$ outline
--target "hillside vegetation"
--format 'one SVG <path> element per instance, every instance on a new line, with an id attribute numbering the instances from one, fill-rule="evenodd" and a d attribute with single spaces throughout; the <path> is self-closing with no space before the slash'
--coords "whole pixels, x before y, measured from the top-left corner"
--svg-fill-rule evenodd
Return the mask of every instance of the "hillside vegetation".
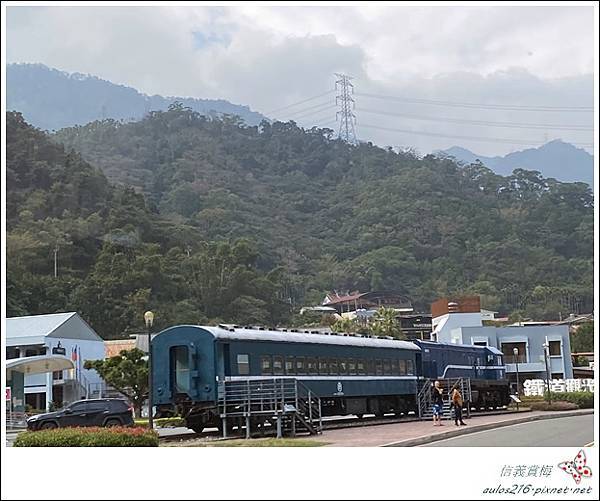
<path id="1" fill-rule="evenodd" d="M 366 143 L 355 147 L 335 139 L 329 129 L 302 130 L 292 122 L 248 126 L 235 117 L 208 118 L 178 104 L 163 112 L 153 112 L 142 121 L 127 124 L 106 120 L 61 130 L 50 138 L 28 126 L 18 114 L 8 114 L 7 214 L 9 229 L 9 298 L 12 311 L 35 313 L 71 309 L 82 311 L 106 337 L 139 326 L 142 310 L 152 306 L 166 322 L 221 320 L 248 323 L 286 323 L 299 306 L 320 302 L 329 289 L 395 289 L 410 296 L 417 309 L 428 311 L 430 301 L 449 293 L 481 293 L 484 307 L 518 315 L 549 318 L 564 313 L 591 309 L 593 298 L 593 198 L 588 185 L 544 179 L 536 172 L 520 170 L 504 178 L 477 163 L 462 167 L 450 160 L 427 156 L 422 159 Z M 53 248 L 59 238 L 60 277 L 53 278 Z"/>

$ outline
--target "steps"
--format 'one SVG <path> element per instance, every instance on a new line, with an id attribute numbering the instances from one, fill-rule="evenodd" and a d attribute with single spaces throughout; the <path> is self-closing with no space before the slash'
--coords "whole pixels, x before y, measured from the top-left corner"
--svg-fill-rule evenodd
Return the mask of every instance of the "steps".
<path id="1" fill-rule="evenodd" d="M 442 419 L 454 419 L 454 415 L 450 402 L 445 401 L 443 405 L 442 414 Z M 433 415 L 432 406 L 430 406 L 429 409 L 423 412 L 421 418 L 424 419 L 432 419 Z"/>
<path id="2" fill-rule="evenodd" d="M 452 407 L 451 397 L 452 393 L 455 388 L 459 389 L 463 397 L 463 401 L 466 405 L 467 411 L 471 400 L 471 386 L 469 378 L 459 378 L 457 379 L 439 379 L 443 392 L 443 399 L 442 419 L 446 420 L 450 419 L 454 419 L 454 413 Z M 423 384 L 417 395 L 417 401 L 420 419 L 432 419 L 433 415 L 432 389 L 434 382 L 430 379 L 426 379 Z"/>
<path id="3" fill-rule="evenodd" d="M 223 424 L 222 427 L 224 438 L 227 434 L 228 424 L 237 421 L 245 421 L 247 439 L 251 436 L 252 423 L 268 422 L 276 428 L 278 437 L 288 434 L 293 435 L 302 431 L 312 435 L 321 433 L 322 429 L 321 400 L 313 392 L 296 379 L 292 378 L 267 378 L 258 380 L 232 381 L 218 381 L 218 411 Z"/>

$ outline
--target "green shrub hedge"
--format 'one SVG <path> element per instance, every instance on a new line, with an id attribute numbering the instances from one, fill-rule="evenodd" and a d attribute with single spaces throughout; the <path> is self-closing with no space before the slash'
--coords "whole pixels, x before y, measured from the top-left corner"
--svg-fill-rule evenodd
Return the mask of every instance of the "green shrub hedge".
<path id="1" fill-rule="evenodd" d="M 532 402 L 530 405 L 531 410 L 540 411 L 562 411 L 575 410 L 579 408 L 578 405 L 571 402 L 559 401 L 554 401 L 550 404 L 544 401 L 545 402 Z"/>
<path id="2" fill-rule="evenodd" d="M 107 428 L 95 427 L 87 428 L 63 428 L 35 431 L 28 431 L 21 433 L 17 436 L 13 445 L 15 447 L 158 447 L 158 436 L 156 432 L 140 427 L 111 427 Z"/>
<path id="3" fill-rule="evenodd" d="M 580 408 L 594 408 L 594 393 L 587 391 L 580 391 L 578 392 L 569 392 L 551 393 L 552 400 L 571 402 L 575 404 Z"/>

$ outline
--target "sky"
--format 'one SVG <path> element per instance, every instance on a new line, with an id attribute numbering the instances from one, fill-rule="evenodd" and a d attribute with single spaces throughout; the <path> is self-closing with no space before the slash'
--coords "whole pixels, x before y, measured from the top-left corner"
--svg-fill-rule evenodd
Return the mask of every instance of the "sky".
<path id="1" fill-rule="evenodd" d="M 558 138 L 584 146 L 593 142 L 593 113 L 572 109 L 593 107 L 594 35 L 593 31 L 594 9 L 590 6 L 414 6 L 382 4 L 275 6 L 242 5 L 214 6 L 201 5 L 138 7 L 95 6 L 7 7 L 6 62 L 40 63 L 68 72 L 88 73 L 113 82 L 133 87 L 144 93 L 173 96 L 226 99 L 280 120 L 296 120 L 301 126 L 325 125 L 337 130 L 335 99 L 335 72 L 353 76 L 357 139 L 395 148 L 412 148 L 423 154 L 457 145 L 483 155 L 504 154 Z"/>

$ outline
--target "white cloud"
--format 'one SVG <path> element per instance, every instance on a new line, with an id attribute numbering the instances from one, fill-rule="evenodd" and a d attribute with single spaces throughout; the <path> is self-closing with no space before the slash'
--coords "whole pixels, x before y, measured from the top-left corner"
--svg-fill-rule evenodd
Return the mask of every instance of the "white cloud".
<path id="1" fill-rule="evenodd" d="M 9 62 L 38 62 L 67 71 L 88 73 L 153 94 L 222 98 L 265 112 L 329 90 L 333 85 L 333 72 L 340 71 L 354 75 L 357 91 L 443 100 L 574 106 L 593 105 L 593 7 L 410 7 L 367 4 L 349 7 L 268 7 L 246 4 L 236 7 L 7 7 L 7 57 Z M 484 154 L 508 152 L 510 145 L 463 141 L 361 129 L 361 123 L 375 122 L 381 126 L 461 135 L 544 140 L 544 131 L 488 128 L 361 114 L 358 125 L 362 138 L 389 145 L 412 143 L 424 152 L 458 143 Z M 392 104 L 357 98 L 357 106 L 454 118 L 547 123 L 591 123 L 591 116 L 512 113 Z M 591 141 L 591 133 L 552 133 L 547 138 L 560 137 L 574 141 Z M 201 33 L 213 43 L 199 44 L 193 33 Z"/>

